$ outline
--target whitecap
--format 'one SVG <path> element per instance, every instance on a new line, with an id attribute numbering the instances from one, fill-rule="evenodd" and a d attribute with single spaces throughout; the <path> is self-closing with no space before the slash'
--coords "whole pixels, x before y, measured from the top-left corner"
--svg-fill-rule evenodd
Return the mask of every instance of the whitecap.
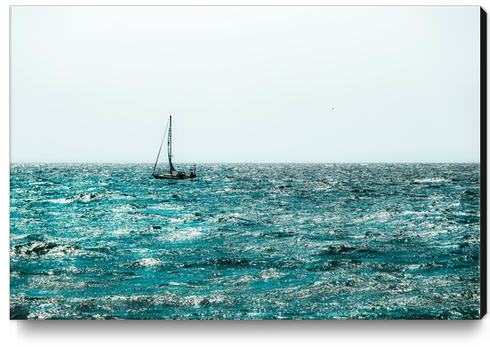
<path id="1" fill-rule="evenodd" d="M 451 182 L 451 180 L 442 178 L 428 178 L 424 179 L 420 179 L 414 180 L 414 182 L 419 183 L 438 183 L 447 182 Z"/>
<path id="2" fill-rule="evenodd" d="M 145 258 L 137 261 L 137 264 L 142 267 L 152 267 L 157 266 L 162 264 L 162 261 L 154 258 Z"/>

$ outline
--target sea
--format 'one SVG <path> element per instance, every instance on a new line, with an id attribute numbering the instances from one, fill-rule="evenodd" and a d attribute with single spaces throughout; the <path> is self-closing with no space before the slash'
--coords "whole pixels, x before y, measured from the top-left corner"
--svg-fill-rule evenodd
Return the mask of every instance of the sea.
<path id="1" fill-rule="evenodd" d="M 10 319 L 17 320 L 137 320 L 141 319 L 162 320 L 389 320 L 402 319 L 455 320 L 478 319 L 480 312 L 480 164 L 197 164 L 197 179 L 179 180 L 157 180 L 152 177 L 152 164 L 14 164 L 10 164 Z M 191 164 L 176 164 L 177 169 L 189 171 Z"/>

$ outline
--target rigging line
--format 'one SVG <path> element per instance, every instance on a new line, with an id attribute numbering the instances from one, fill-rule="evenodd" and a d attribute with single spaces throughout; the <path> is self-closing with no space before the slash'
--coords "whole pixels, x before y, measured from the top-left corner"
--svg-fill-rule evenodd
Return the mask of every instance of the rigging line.
<path id="1" fill-rule="evenodd" d="M 167 123 L 163 138 L 162 139 L 162 140 L 157 157 L 153 170 L 153 174 L 154 173 L 157 165 L 160 153 L 164 142 L 165 136 L 166 136 L 169 123 L 169 121 L 167 121 Z"/>

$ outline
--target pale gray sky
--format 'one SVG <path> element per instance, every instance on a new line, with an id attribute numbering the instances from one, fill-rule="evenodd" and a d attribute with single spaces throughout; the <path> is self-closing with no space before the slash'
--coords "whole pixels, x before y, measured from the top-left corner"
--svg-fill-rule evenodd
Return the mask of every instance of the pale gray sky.
<path id="1" fill-rule="evenodd" d="M 11 162 L 154 162 L 168 117 L 172 113 L 174 124 L 174 162 L 479 162 L 479 117 L 480 87 L 479 28 L 480 8 L 476 6 L 445 7 L 186 7 L 12 7 L 11 15 Z"/>

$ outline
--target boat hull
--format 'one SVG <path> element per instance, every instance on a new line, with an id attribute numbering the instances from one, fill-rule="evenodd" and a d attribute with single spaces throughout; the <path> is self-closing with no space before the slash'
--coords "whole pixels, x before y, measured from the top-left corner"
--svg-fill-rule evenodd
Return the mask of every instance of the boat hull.
<path id="1" fill-rule="evenodd" d="M 152 174 L 154 178 L 159 179 L 188 179 L 195 178 L 195 176 L 191 177 L 183 174 L 179 175 L 165 174 L 160 175 L 158 174 Z"/>

